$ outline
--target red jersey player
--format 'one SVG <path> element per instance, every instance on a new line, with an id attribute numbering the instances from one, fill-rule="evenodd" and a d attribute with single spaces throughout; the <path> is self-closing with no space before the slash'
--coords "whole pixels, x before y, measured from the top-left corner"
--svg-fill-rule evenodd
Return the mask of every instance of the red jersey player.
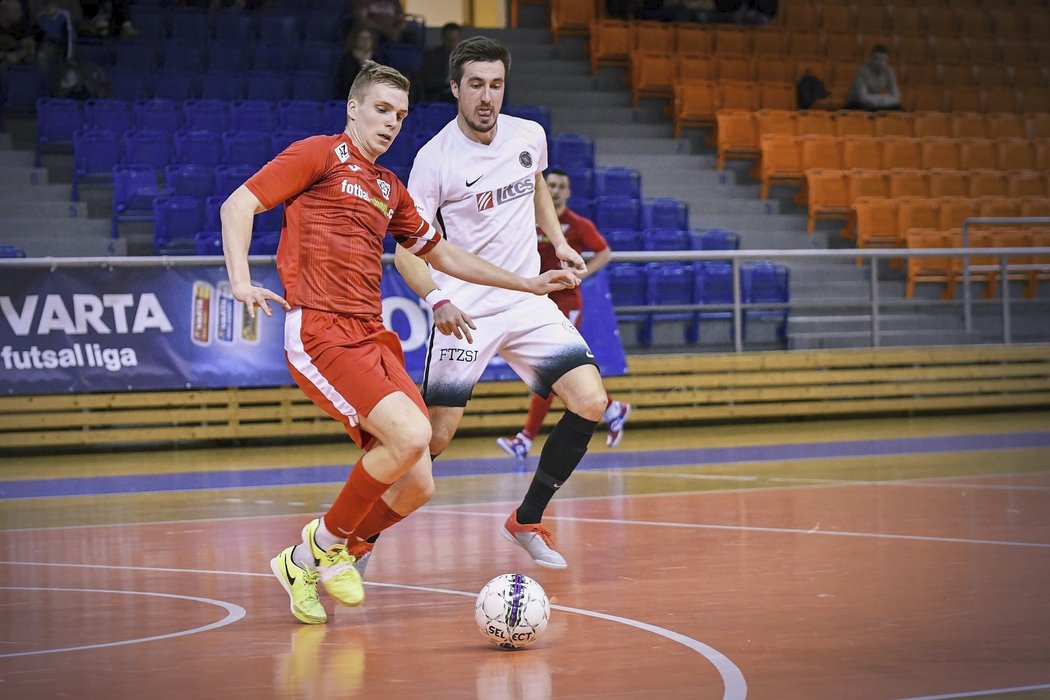
<path id="1" fill-rule="evenodd" d="M 288 312 L 285 325 L 285 356 L 293 378 L 311 400 L 344 425 L 351 438 L 365 450 L 329 511 L 302 528 L 302 543 L 286 548 L 271 561 L 271 569 L 290 597 L 293 616 L 307 624 L 323 624 L 328 617 L 317 596 L 317 580 L 341 604 L 358 605 L 365 594 L 347 539 L 360 542 L 404 518 L 384 501 L 383 494 L 398 481 L 402 500 L 409 492 L 421 506 L 434 491 L 429 450 L 431 429 L 421 394 L 407 374 L 398 336 L 383 327 L 380 292 L 382 241 L 387 230 L 402 248 L 426 259 L 433 267 L 471 282 L 542 294 L 579 283 L 573 272 L 559 271 L 528 278 L 503 270 L 447 242 L 419 216 L 406 188 L 391 172 L 374 164 L 396 138 L 407 112 L 409 83 L 398 71 L 368 61 L 355 80 L 348 96 L 346 131 L 337 135 L 312 137 L 292 144 L 230 196 L 221 209 L 224 253 L 233 294 L 253 316 L 256 306 L 270 316 L 269 301 L 279 304 Z M 285 297 L 251 284 L 247 257 L 253 216 L 283 202 L 287 208 L 277 256 Z"/>
<path id="2" fill-rule="evenodd" d="M 611 252 L 606 241 L 591 221 L 567 208 L 567 201 L 571 194 L 571 183 L 569 175 L 560 169 L 548 169 L 545 179 L 565 238 L 572 248 L 581 253 L 587 249 L 594 253 L 581 280 L 597 272 L 611 260 Z M 553 395 L 542 397 L 533 393 L 525 426 L 516 436 L 498 438 L 497 443 L 506 452 L 520 461 L 526 458 L 532 443 L 552 405 Z M 607 443 L 608 447 L 616 447 L 622 440 L 624 425 L 631 411 L 631 405 L 609 397 L 604 418 L 608 428 Z M 578 287 L 550 292 L 549 297 L 577 328 L 582 324 L 582 296 Z M 537 228 L 538 247 L 542 271 L 561 269 L 561 263 L 550 240 Z"/>

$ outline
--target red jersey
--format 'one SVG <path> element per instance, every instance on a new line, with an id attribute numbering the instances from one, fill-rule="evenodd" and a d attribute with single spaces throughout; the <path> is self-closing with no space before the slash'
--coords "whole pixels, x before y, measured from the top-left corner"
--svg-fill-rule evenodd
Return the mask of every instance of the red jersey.
<path id="1" fill-rule="evenodd" d="M 567 242 L 576 252 L 581 253 L 585 251 L 598 252 L 609 248 L 608 243 L 590 220 L 566 208 L 559 217 L 562 230 Z M 537 234 L 541 273 L 545 271 L 562 269 L 561 262 L 555 253 L 554 246 L 538 226 Z M 582 297 L 579 287 L 571 289 L 559 290 L 548 295 L 563 311 L 582 308 Z"/>
<path id="2" fill-rule="evenodd" d="M 398 244 L 418 255 L 427 254 L 441 238 L 419 215 L 404 185 L 390 171 L 365 159 L 344 132 L 337 135 L 311 137 L 294 143 L 251 177 L 245 184 L 267 209 L 285 203 L 284 223 L 277 255 L 278 270 L 285 289 L 285 297 L 291 305 L 352 315 L 380 315 L 383 239 L 388 229 Z"/>

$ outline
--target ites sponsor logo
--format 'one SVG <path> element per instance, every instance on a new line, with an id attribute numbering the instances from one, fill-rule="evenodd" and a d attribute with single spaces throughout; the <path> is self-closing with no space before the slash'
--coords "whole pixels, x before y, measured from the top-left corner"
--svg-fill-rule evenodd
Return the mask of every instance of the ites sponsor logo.
<path id="1" fill-rule="evenodd" d="M 531 195 L 535 189 L 535 183 L 533 177 L 527 177 L 500 188 L 475 195 L 478 211 L 484 211 L 517 199 Z"/>

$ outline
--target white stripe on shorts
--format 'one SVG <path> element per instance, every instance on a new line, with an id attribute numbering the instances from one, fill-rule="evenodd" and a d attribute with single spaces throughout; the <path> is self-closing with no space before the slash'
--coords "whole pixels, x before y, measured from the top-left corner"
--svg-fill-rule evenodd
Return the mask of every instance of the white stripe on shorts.
<path id="1" fill-rule="evenodd" d="M 357 411 L 327 380 L 313 363 L 311 358 L 305 350 L 301 339 L 302 317 L 302 309 L 297 307 L 286 313 L 285 332 L 285 348 L 290 364 L 327 398 L 339 413 L 347 417 L 349 425 L 353 427 L 358 425 L 359 420 Z"/>

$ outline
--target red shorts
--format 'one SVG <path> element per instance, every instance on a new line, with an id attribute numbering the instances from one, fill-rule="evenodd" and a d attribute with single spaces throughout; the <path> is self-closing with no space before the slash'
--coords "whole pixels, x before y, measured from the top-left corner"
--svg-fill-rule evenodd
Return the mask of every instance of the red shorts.
<path id="1" fill-rule="evenodd" d="M 296 383 L 313 402 L 342 423 L 353 441 L 367 451 L 376 444 L 376 438 L 360 427 L 360 419 L 367 416 L 381 399 L 393 393 L 402 392 L 416 404 L 424 416 L 428 414 L 417 386 L 407 374 L 399 336 L 385 328 L 380 317 L 360 317 L 303 308 L 295 308 L 287 314 L 285 325 L 285 343 L 286 359 L 292 376 Z"/>

